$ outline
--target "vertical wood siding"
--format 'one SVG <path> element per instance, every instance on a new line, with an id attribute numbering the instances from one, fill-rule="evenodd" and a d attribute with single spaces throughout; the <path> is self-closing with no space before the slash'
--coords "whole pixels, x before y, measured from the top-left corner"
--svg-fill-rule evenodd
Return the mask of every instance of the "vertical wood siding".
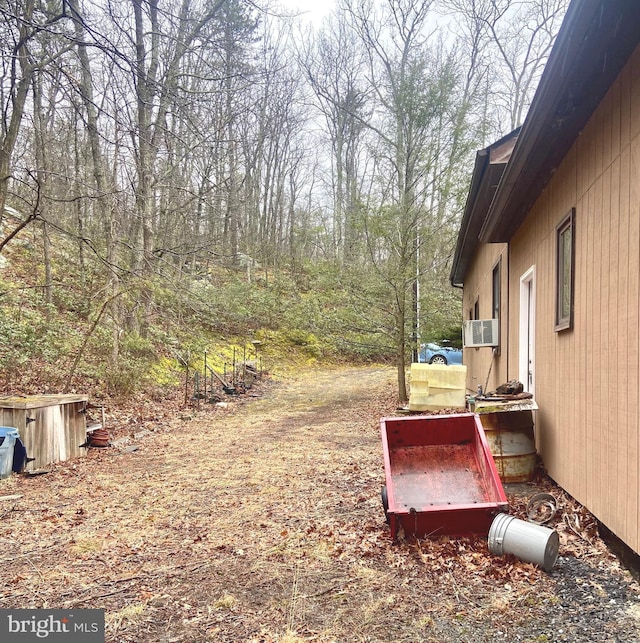
<path id="1" fill-rule="evenodd" d="M 536 399 L 540 407 L 536 420 L 537 442 L 547 470 L 553 478 L 582 503 L 634 550 L 640 553 L 640 478 L 638 474 L 640 447 L 640 167 L 640 52 L 638 48 L 584 129 L 510 244 L 509 329 L 508 374 L 500 372 L 502 381 L 518 375 L 519 277 L 534 264 L 536 268 Z M 572 207 L 576 207 L 575 250 L 574 329 L 555 332 L 556 228 Z M 486 279 L 491 282 L 490 255 L 496 252 L 488 245 L 480 251 L 471 273 L 470 286 L 483 297 Z M 465 316 L 473 296 L 465 284 Z"/>
<path id="2" fill-rule="evenodd" d="M 86 423 L 83 411 L 87 399 L 80 396 L 35 396 L 22 402 L 17 398 L 13 398 L 9 401 L 0 401 L 0 425 L 14 427 L 18 430 L 28 456 L 35 459 L 27 465 L 26 470 L 35 470 L 46 466 L 51 463 L 79 457 L 86 454 L 86 448 L 80 446 L 86 442 Z M 32 417 L 32 422 L 26 419 Z"/>
<path id="3" fill-rule="evenodd" d="M 507 359 L 508 351 L 506 351 L 508 298 L 508 257 L 506 244 L 484 244 L 480 248 L 465 278 L 463 301 L 463 319 L 469 319 L 469 312 L 473 311 L 476 299 L 479 303 L 480 319 L 492 319 L 493 291 L 493 268 L 501 259 L 501 299 L 500 303 L 501 335 L 501 353 L 494 358 L 490 347 L 466 348 L 463 353 L 463 361 L 467 368 L 467 389 L 474 393 L 480 384 L 485 390 L 493 390 L 507 379 Z"/>

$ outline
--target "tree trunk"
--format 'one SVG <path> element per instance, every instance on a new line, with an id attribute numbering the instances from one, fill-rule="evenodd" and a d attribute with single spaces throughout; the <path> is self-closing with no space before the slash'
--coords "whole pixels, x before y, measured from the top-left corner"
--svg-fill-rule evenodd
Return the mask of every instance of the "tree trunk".
<path id="1" fill-rule="evenodd" d="M 406 343 L 404 330 L 405 324 L 405 317 L 404 306 L 399 305 L 397 312 L 396 327 L 397 325 L 396 352 L 397 373 L 398 389 L 398 399 L 402 405 L 408 401 L 406 378 L 406 362 L 405 353 Z"/>
<path id="2" fill-rule="evenodd" d="M 3 136 L 0 142 L 0 224 L 4 215 L 4 209 L 6 204 L 11 174 L 11 161 L 18 137 L 29 89 L 34 71 L 33 65 L 29 59 L 28 43 L 30 35 L 29 30 L 33 21 L 34 5 L 34 0 L 25 0 L 21 16 L 17 17 L 20 23 L 19 38 L 18 45 L 12 53 L 18 59 L 21 74 L 18 80 L 12 79 L 13 83 L 10 89 L 11 95 L 11 113 L 8 126 L 3 132 Z"/>
<path id="3" fill-rule="evenodd" d="M 102 149 L 98 124 L 98 115 L 94 99 L 93 78 L 86 46 L 84 24 L 77 0 L 67 0 L 72 11 L 77 42 L 77 51 L 81 66 L 80 83 L 80 91 L 87 118 L 87 135 L 91 153 L 94 180 L 97 196 L 95 201 L 98 220 L 102 222 L 105 239 L 107 269 L 109 273 L 110 310 L 112 321 L 112 344 L 111 363 L 116 366 L 119 358 L 119 301 L 116 295 L 119 290 L 119 279 L 116 269 L 117 258 L 114 211 L 110 206 L 112 197 L 107 180 L 106 163 Z M 78 221 L 79 231 L 82 231 L 82 212 L 78 209 Z M 75 162 L 80 162 L 77 154 Z"/>

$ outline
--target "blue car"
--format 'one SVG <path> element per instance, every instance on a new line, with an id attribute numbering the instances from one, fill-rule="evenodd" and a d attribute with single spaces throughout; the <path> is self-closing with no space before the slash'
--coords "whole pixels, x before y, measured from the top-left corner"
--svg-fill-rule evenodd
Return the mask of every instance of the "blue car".
<path id="1" fill-rule="evenodd" d="M 440 345 L 433 343 L 422 344 L 418 357 L 418 362 L 423 363 L 449 365 L 462 365 L 462 350 L 451 346 L 444 345 Z"/>

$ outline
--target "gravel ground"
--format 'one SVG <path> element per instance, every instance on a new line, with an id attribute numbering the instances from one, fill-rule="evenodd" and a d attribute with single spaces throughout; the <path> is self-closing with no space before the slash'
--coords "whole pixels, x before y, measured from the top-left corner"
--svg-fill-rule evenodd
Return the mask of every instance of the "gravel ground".
<path id="1" fill-rule="evenodd" d="M 554 567 L 540 583 L 535 583 L 536 590 L 522 601 L 516 588 L 521 584 L 520 580 L 496 586 L 498 600 L 508 600 L 508 592 L 514 590 L 514 602 L 509 608 L 512 617 L 508 620 L 479 619 L 475 628 L 468 624 L 455 628 L 450 621 L 444 624 L 436 640 L 475 643 L 501 640 L 535 642 L 551 641 L 558 642 L 618 642 L 630 643 L 640 641 L 640 595 L 638 583 L 630 570 L 626 569 L 600 539 L 595 534 L 588 542 L 578 540 L 561 547 L 560 554 Z M 539 475 L 535 482 L 528 485 L 504 485 L 512 506 L 542 491 L 551 492 L 559 498 L 569 498 L 544 475 Z M 507 556 L 517 567 L 523 564 L 514 557 Z M 554 520 L 549 526 L 558 528 L 563 526 Z M 581 507 L 582 516 L 586 513 Z"/>
<path id="2" fill-rule="evenodd" d="M 556 586 L 557 604 L 552 606 L 549 621 L 550 629 L 547 635 L 550 640 L 567 641 L 640 641 L 637 618 L 640 615 L 637 588 L 626 575 L 612 570 L 611 565 L 568 557 L 561 557 L 555 574 Z"/>

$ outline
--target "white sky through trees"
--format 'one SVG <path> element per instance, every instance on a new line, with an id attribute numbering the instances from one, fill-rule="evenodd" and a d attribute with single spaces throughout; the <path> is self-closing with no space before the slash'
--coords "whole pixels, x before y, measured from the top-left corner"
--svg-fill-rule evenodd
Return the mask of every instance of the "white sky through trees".
<path id="1" fill-rule="evenodd" d="M 280 0 L 281 6 L 288 12 L 304 14 L 300 16 L 304 21 L 312 23 L 316 28 L 319 27 L 323 19 L 335 6 L 334 0 Z"/>

